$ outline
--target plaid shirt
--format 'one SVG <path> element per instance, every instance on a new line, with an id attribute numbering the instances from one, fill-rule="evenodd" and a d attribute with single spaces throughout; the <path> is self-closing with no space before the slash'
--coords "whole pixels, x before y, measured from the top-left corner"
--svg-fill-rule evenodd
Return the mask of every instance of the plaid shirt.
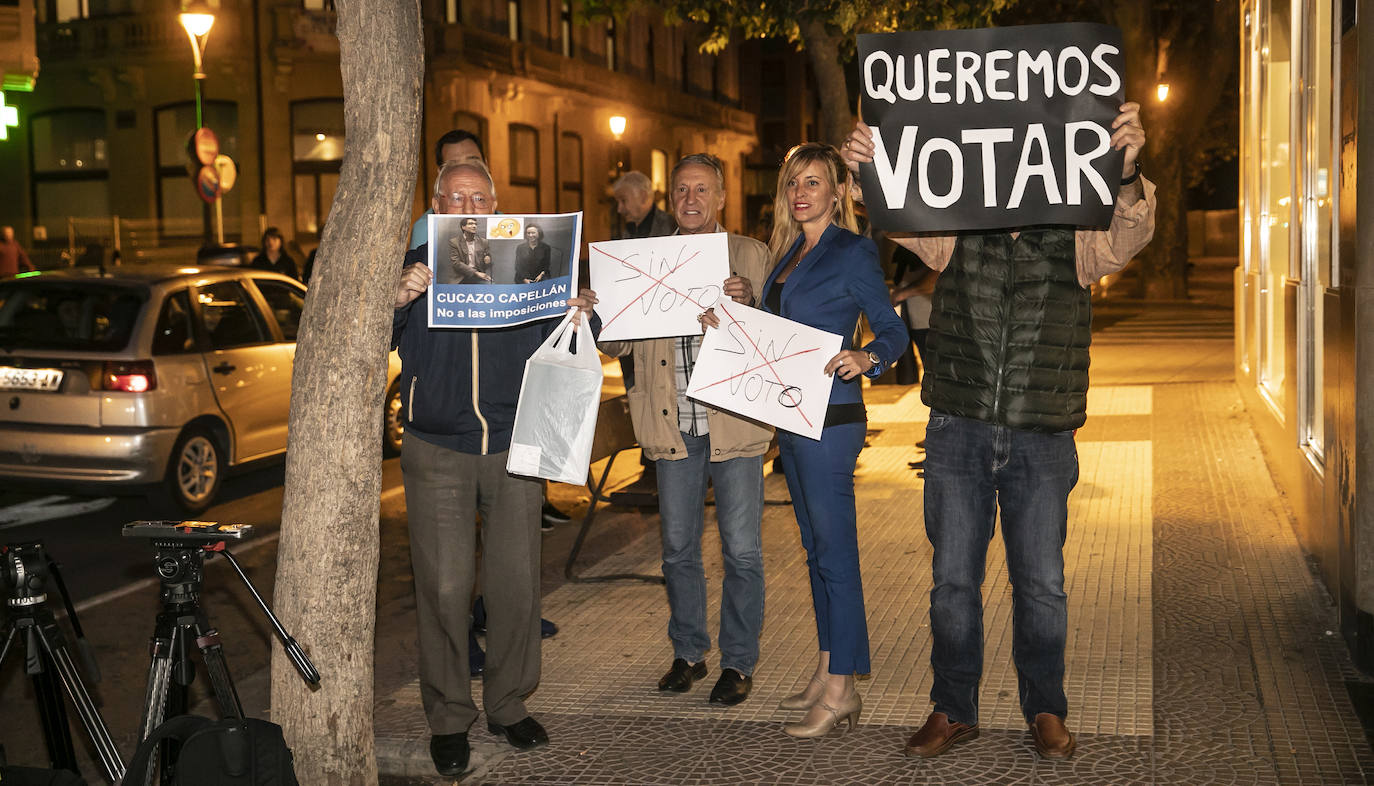
<path id="1" fill-rule="evenodd" d="M 678 420 L 680 431 L 691 436 L 699 437 L 709 434 L 707 410 L 704 405 L 686 396 L 690 377 L 699 353 L 702 340 L 702 335 L 677 337 L 674 341 L 675 377 L 677 392 Z"/>

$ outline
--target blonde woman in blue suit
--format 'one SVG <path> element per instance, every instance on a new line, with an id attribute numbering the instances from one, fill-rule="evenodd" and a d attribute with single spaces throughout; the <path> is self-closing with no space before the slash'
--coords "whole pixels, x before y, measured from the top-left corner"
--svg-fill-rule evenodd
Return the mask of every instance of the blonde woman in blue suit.
<path id="1" fill-rule="evenodd" d="M 853 675 L 870 672 L 869 647 L 860 570 L 853 482 L 856 463 L 867 432 L 860 376 L 876 377 L 900 356 L 909 336 L 892 307 L 873 241 L 858 235 L 846 166 L 838 151 L 829 145 L 810 143 L 793 148 L 780 172 L 774 208 L 775 224 L 770 246 L 775 265 L 763 288 L 763 306 L 774 314 L 845 337 L 842 351 L 827 362 L 824 371 L 834 376 L 823 435 L 817 440 L 778 430 L 781 458 L 807 557 L 820 650 L 816 670 L 802 691 L 782 701 L 781 708 L 808 710 L 799 722 L 786 724 L 784 731 L 794 737 L 822 737 L 846 719 L 851 727 L 858 721 L 862 706 Z M 860 349 L 850 346 L 861 311 L 868 319 L 876 338 Z"/>

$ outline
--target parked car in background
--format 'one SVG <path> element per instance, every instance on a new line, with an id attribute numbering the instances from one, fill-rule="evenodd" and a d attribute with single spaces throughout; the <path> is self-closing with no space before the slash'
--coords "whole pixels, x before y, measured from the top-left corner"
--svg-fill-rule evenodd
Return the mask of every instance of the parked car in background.
<path id="1" fill-rule="evenodd" d="M 230 243 L 225 243 L 216 245 L 206 245 L 199 248 L 196 253 L 196 265 L 220 265 L 248 267 L 259 252 L 258 246 Z"/>
<path id="2" fill-rule="evenodd" d="M 296 281 L 273 272 L 238 267 L 157 265 L 128 266 L 104 274 L 88 268 L 51 271 L 0 281 L 0 483 L 39 482 L 111 488 L 157 485 L 188 514 L 209 508 L 230 468 L 280 456 L 285 452 L 292 366 L 306 289 Z M 390 354 L 382 428 L 385 454 L 398 454 L 401 440 L 399 358 Z"/>

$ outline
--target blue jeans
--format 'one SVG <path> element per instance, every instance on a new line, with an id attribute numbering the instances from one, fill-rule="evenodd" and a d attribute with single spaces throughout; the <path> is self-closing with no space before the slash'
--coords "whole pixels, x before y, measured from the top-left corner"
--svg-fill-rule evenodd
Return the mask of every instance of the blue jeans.
<path id="1" fill-rule="evenodd" d="M 1068 495 L 1078 480 L 1078 462 L 1073 432 L 1043 433 L 1020 430 L 932 411 L 926 431 L 925 516 L 927 534 L 933 548 L 931 606 L 933 687 L 931 693 L 935 711 L 946 713 L 954 722 L 978 723 L 978 693 L 983 661 L 982 588 L 987 550 L 1000 508 L 1008 571 L 1013 590 L 1013 659 L 1017 669 L 1020 704 L 1028 722 L 1041 712 L 1066 717 L 1067 703 L 1063 688 L 1068 599 L 1064 591 L 1063 545 L 1066 537 Z"/>
<path id="2" fill-rule="evenodd" d="M 866 436 L 866 423 L 859 422 L 824 428 L 820 441 L 779 430 L 778 435 L 780 453 L 802 542 L 805 547 L 820 651 L 830 653 L 829 673 L 842 675 L 871 673 L 870 652 L 860 568 L 854 489 L 854 470 Z"/>
<path id="3" fill-rule="evenodd" d="M 657 460 L 657 469 L 664 577 L 670 609 L 668 632 L 676 657 L 700 663 L 711 646 L 706 626 L 706 582 L 701 553 L 701 543 L 708 476 L 715 489 L 715 505 L 724 562 L 719 631 L 720 665 L 750 676 L 757 662 L 764 609 L 764 579 L 761 534 L 763 495 L 762 456 L 710 462 L 710 436 L 694 437 L 683 433 L 687 457 L 679 460 Z"/>

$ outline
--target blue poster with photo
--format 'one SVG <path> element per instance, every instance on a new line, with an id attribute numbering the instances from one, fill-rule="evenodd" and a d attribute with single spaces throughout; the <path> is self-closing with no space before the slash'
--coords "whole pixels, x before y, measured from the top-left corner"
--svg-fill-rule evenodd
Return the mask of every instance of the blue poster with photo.
<path id="1" fill-rule="evenodd" d="M 497 328 L 563 315 L 567 309 L 566 302 L 577 290 L 582 212 L 558 214 L 429 215 L 428 264 L 434 276 L 430 289 L 428 323 L 431 328 Z"/>

